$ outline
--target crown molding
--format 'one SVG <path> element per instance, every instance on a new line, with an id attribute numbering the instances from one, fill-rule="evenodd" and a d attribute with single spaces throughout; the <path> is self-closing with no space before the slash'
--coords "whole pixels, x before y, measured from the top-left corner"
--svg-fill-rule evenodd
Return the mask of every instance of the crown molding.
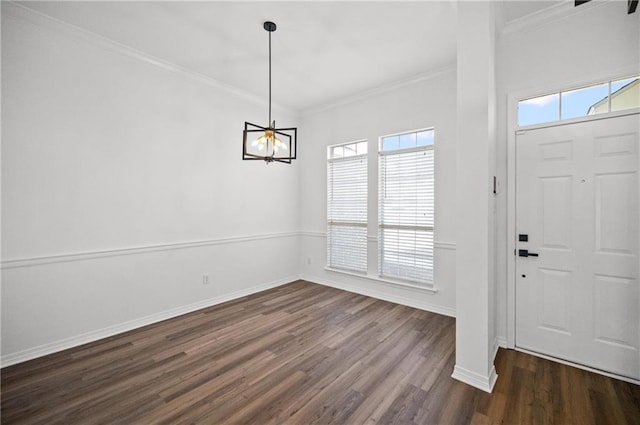
<path id="1" fill-rule="evenodd" d="M 28 6 L 28 2 L 3 1 L 3 14 L 8 17 L 69 35 L 93 45 L 137 60 L 159 68 L 182 76 L 191 80 L 225 92 L 234 96 L 262 106 L 268 105 L 268 100 L 233 85 L 227 84 L 208 76 L 147 53 L 107 37 L 36 10 Z M 297 109 L 274 102 L 273 107 L 285 113 L 293 115 L 302 115 L 308 113 L 314 113 L 341 106 L 365 99 L 424 81 L 439 78 L 456 72 L 456 64 L 452 63 L 405 79 L 388 83 L 330 102 L 307 108 Z"/>
<path id="2" fill-rule="evenodd" d="M 304 109 L 301 111 L 303 115 L 316 113 L 357 102 L 363 100 L 408 86 L 416 84 L 421 82 L 439 78 L 456 73 L 456 63 L 452 63 L 439 68 L 433 69 L 426 72 L 415 75 L 406 79 L 383 84 L 377 87 L 370 89 L 342 98 L 339 100 Z"/>
<path id="3" fill-rule="evenodd" d="M 577 13 L 581 13 L 615 0 L 595 0 L 587 3 L 583 4 L 576 8 L 573 1 L 564 1 L 560 3 L 552 5 L 536 12 L 506 22 L 499 35 L 506 35 L 518 32 L 524 30 L 543 26 L 549 23 L 567 18 Z"/>
<path id="4" fill-rule="evenodd" d="M 264 106 L 268 105 L 268 100 L 232 85 L 224 83 L 216 79 L 152 55 L 91 31 L 36 10 L 28 6 L 28 2 L 3 1 L 2 14 L 7 17 L 29 23 L 38 27 L 42 27 L 65 34 L 84 41 L 95 46 L 102 48 L 179 75 L 191 80 L 225 92 L 233 96 Z M 299 115 L 299 110 L 273 102 L 273 107 L 285 113 Z"/>

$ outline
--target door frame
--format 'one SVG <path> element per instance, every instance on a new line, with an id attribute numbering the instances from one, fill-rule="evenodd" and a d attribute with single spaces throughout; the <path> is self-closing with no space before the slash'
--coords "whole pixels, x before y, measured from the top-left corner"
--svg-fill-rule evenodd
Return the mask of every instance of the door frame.
<path id="1" fill-rule="evenodd" d="M 582 86 L 588 86 L 602 81 L 620 79 L 638 72 L 637 66 L 622 69 L 603 75 L 590 78 L 586 80 L 568 80 L 548 87 L 544 90 L 538 89 L 521 90 L 507 93 L 507 165 L 506 184 L 507 194 L 506 241 L 502 240 L 506 245 L 506 339 L 498 338 L 500 345 L 512 349 L 516 349 L 516 298 L 515 294 L 516 286 L 516 195 L 516 140 L 518 132 L 573 124 L 582 122 L 599 120 L 640 113 L 640 108 L 601 114 L 589 117 L 584 117 L 521 127 L 517 126 L 517 119 L 518 101 Z M 501 334 L 501 330 L 496 330 L 497 335 Z"/>

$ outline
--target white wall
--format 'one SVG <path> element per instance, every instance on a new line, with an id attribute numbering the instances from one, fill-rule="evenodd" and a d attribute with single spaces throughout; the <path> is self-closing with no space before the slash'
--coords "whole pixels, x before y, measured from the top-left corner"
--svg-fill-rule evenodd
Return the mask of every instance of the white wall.
<path id="1" fill-rule="evenodd" d="M 498 198 L 497 218 L 498 228 L 498 251 L 497 334 L 502 344 L 506 344 L 507 330 L 507 263 L 513 260 L 513 253 L 507 249 L 507 209 L 509 201 L 507 197 L 507 144 L 509 139 L 507 118 L 508 96 L 528 95 L 532 96 L 636 73 L 640 73 L 640 13 L 626 15 L 626 2 L 612 1 L 608 2 L 593 2 L 574 8 L 571 1 L 550 13 L 525 22 L 517 22 L 507 26 L 497 43 L 498 148 L 497 153 L 498 178 L 501 183 Z"/>
<path id="2" fill-rule="evenodd" d="M 495 171 L 495 135 L 496 127 L 495 112 L 496 108 L 495 87 L 495 15 L 494 4 L 487 2 L 460 2 L 458 6 L 457 83 L 457 187 L 456 204 L 457 226 L 456 305 L 456 362 L 452 377 L 491 393 L 497 375 L 493 364 L 495 332 L 493 304 L 491 297 L 494 293 L 496 256 L 494 241 L 495 218 L 494 213 L 495 197 L 492 190 L 492 182 Z"/>
<path id="3" fill-rule="evenodd" d="M 456 313 L 456 81 L 455 66 L 433 76 L 305 114 L 301 122 L 291 111 L 274 110 L 279 123 L 299 126 L 299 160 L 292 166 L 240 161 L 240 134 L 244 121 L 263 122 L 267 105 L 239 93 L 231 93 L 202 78 L 2 2 L 2 363 L 12 363 L 284 282 L 301 275 L 307 279 L 451 315 Z M 375 146 L 378 136 L 428 126 L 436 127 L 436 294 L 325 271 L 326 257 L 326 145 L 366 138 Z M 626 15 L 624 2 L 594 2 L 531 20 L 508 24 L 496 44 L 497 108 L 497 169 L 499 185 L 497 200 L 497 336 L 504 344 L 507 333 L 507 265 L 512 257 L 507 249 L 507 96 L 522 93 L 536 94 L 640 71 L 640 14 Z M 377 242 L 375 229 L 370 229 L 370 253 L 375 257 Z M 371 191 L 370 214 L 375 218 L 377 190 Z M 372 153 L 370 175 L 375 185 L 378 170 Z M 202 273 L 210 273 L 211 285 L 201 285 Z"/>
<path id="4" fill-rule="evenodd" d="M 321 283 L 450 315 L 455 315 L 455 196 L 456 82 L 455 67 L 449 67 L 422 79 L 388 90 L 381 90 L 356 99 L 346 100 L 340 104 L 307 113 L 303 118 L 305 144 L 300 155 L 301 173 L 300 177 L 301 249 L 300 265 L 302 277 L 313 282 Z M 324 270 L 326 263 L 326 149 L 329 145 L 364 139 L 369 140 L 369 222 L 377 223 L 377 139 L 383 135 L 434 126 L 436 132 L 435 151 L 436 158 L 435 265 L 434 283 L 438 290 L 436 294 Z M 376 258 L 377 246 L 377 227 L 369 226 L 369 259 Z M 376 271 L 370 268 L 369 276 L 376 277 Z"/>
<path id="5" fill-rule="evenodd" d="M 260 123 L 266 119 L 266 103 L 216 87 L 215 83 L 164 64 L 116 44 L 2 2 L 2 359 L 4 365 L 56 350 L 256 290 L 291 281 L 298 277 L 298 166 L 241 161 L 241 140 L 244 121 Z M 275 108 L 276 119 L 284 125 L 297 125 L 298 116 Z M 211 284 L 202 285 L 202 273 L 209 273 Z"/>

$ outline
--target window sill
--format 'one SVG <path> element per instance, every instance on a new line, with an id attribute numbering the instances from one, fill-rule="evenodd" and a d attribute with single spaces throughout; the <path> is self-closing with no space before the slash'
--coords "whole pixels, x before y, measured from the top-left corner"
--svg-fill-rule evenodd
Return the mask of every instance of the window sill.
<path id="1" fill-rule="evenodd" d="M 333 268 L 327 266 L 323 269 L 326 271 L 342 274 L 367 280 L 392 286 L 396 286 L 413 289 L 433 294 L 437 293 L 438 289 L 433 285 L 427 286 L 423 286 L 400 281 L 391 280 L 380 277 L 375 277 L 364 274 Z"/>

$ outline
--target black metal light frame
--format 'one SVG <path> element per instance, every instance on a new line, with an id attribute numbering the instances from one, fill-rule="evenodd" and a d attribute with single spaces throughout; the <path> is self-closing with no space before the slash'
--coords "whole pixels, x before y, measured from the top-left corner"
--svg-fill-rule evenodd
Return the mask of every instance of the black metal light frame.
<path id="1" fill-rule="evenodd" d="M 636 10 L 638 5 L 639 0 L 627 0 L 627 13 L 630 14 L 635 13 Z M 589 2 L 592 0 L 575 0 L 574 2 L 574 6 L 576 7 Z"/>
<path id="2" fill-rule="evenodd" d="M 269 34 L 269 118 L 267 127 L 245 122 L 243 134 L 243 160 L 262 160 L 267 163 L 274 162 L 278 162 L 291 164 L 297 155 L 297 128 L 276 128 L 275 123 L 271 118 L 271 33 L 275 31 L 277 27 L 276 24 L 270 21 L 265 21 L 263 27 Z M 288 146 L 287 156 L 277 155 L 272 145 L 272 151 L 271 155 L 267 155 L 269 148 L 265 148 L 265 155 L 261 155 L 249 152 L 248 145 L 253 139 L 249 136 L 264 134 L 268 131 L 272 131 L 274 135 L 278 135 L 283 143 Z"/>
<path id="3" fill-rule="evenodd" d="M 279 162 L 291 164 L 292 160 L 296 159 L 297 151 L 296 143 L 297 135 L 297 128 L 284 128 L 278 129 L 271 127 L 264 127 L 247 122 L 245 122 L 243 134 L 243 160 L 263 160 L 267 162 Z M 275 152 L 271 155 L 258 155 L 247 152 L 247 143 L 251 143 L 250 135 L 257 132 L 256 136 L 264 133 L 269 130 L 287 140 L 282 140 L 288 147 L 289 156 L 285 157 L 281 156 L 276 156 Z M 293 132 L 290 134 L 285 132 Z"/>

